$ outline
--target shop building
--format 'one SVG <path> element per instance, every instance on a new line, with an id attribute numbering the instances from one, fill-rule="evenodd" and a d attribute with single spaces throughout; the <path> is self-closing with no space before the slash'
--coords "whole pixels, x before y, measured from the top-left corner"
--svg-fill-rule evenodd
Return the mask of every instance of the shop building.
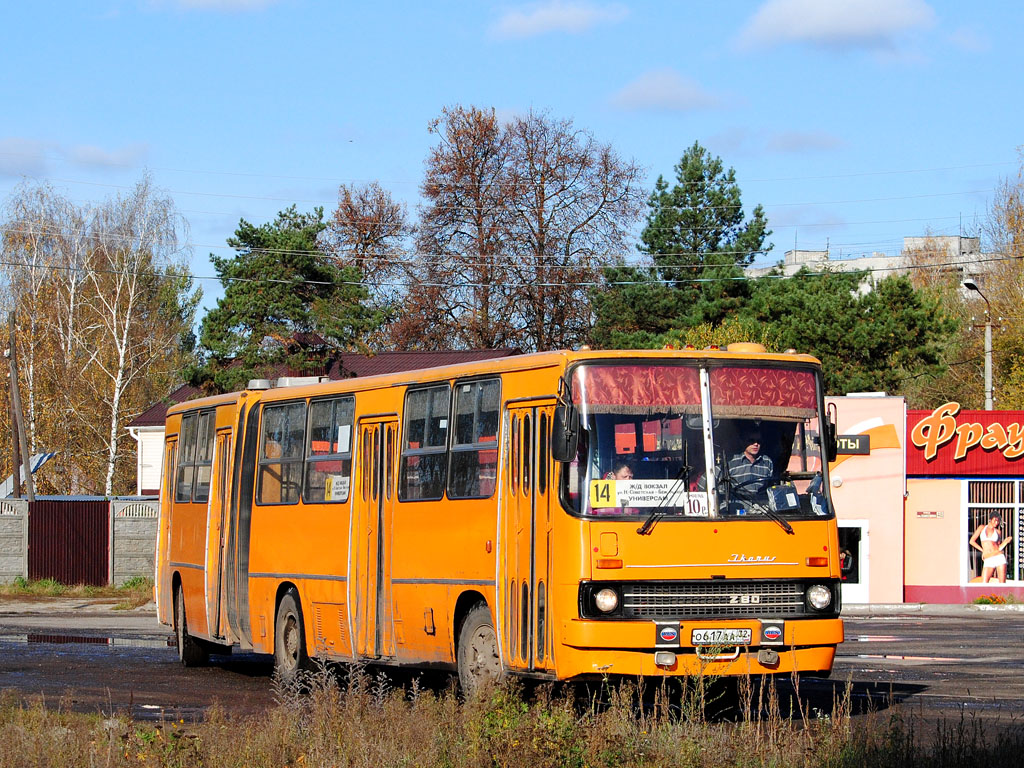
<path id="1" fill-rule="evenodd" d="M 836 407 L 840 454 L 830 468 L 833 498 L 837 513 L 844 575 L 843 594 L 844 603 L 970 603 L 982 595 L 1010 595 L 1024 603 L 1024 411 L 965 411 L 956 403 L 946 403 L 932 410 L 907 410 L 903 398 L 880 395 L 854 395 L 827 399 Z M 1006 581 L 982 583 L 982 554 L 969 545 L 970 537 L 995 514 L 1001 517 L 1000 537 L 1011 539 L 1004 550 L 1007 562 Z"/>

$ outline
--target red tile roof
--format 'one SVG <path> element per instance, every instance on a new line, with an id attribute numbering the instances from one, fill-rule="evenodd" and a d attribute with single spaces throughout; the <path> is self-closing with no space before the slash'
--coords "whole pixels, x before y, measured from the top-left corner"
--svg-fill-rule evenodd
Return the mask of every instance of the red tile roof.
<path id="1" fill-rule="evenodd" d="M 329 379 L 364 377 L 500 358 L 520 354 L 519 350 L 506 348 L 492 350 L 384 352 L 373 355 L 366 355 L 354 353 L 341 353 L 335 356 L 327 372 Z M 194 399 L 204 394 L 197 388 L 187 385 L 183 385 L 144 411 L 129 424 L 128 428 L 164 426 L 167 408 L 171 405 Z M 283 367 L 276 375 L 284 376 L 289 374 Z"/>

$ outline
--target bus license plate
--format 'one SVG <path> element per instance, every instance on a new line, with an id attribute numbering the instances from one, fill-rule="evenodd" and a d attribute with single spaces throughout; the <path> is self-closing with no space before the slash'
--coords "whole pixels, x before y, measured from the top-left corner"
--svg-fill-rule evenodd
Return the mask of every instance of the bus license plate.
<path id="1" fill-rule="evenodd" d="M 752 630 L 748 628 L 704 628 L 700 629 L 693 629 L 691 633 L 691 643 L 695 646 L 713 646 L 750 645 L 752 637 Z"/>

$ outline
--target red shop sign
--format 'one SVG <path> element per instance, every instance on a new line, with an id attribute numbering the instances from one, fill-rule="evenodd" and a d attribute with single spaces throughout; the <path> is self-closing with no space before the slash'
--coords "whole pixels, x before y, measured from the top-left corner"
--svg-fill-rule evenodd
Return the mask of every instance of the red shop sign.
<path id="1" fill-rule="evenodd" d="M 909 443 L 918 450 L 908 452 L 908 474 L 940 474 L 946 471 L 961 474 L 1019 474 L 1022 470 L 1017 460 L 1024 456 L 1024 413 L 1017 411 L 961 411 L 960 403 L 948 402 L 931 411 L 912 411 L 908 413 Z"/>

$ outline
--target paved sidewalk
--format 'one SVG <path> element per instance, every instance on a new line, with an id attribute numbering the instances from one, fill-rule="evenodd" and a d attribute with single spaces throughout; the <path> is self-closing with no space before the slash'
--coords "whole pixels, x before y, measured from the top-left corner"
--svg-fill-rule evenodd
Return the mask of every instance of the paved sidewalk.
<path id="1" fill-rule="evenodd" d="M 43 615 L 67 613 L 74 614 L 116 614 L 131 615 L 156 613 L 156 605 L 151 601 L 135 609 L 115 609 L 121 600 L 112 598 L 21 596 L 0 596 L 0 616 L 9 615 Z"/>
<path id="2" fill-rule="evenodd" d="M 851 617 L 866 616 L 901 615 L 950 616 L 973 616 L 1014 612 L 1024 612 L 1024 604 L 981 605 L 977 604 L 934 604 L 912 603 L 880 603 L 876 604 L 843 604 L 842 615 Z"/>

